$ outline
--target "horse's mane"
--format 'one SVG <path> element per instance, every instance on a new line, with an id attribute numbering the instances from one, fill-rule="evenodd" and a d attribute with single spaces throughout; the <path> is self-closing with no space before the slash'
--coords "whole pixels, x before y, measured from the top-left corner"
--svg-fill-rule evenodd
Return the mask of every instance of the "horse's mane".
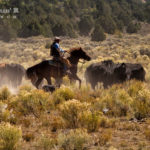
<path id="1" fill-rule="evenodd" d="M 73 47 L 75 48 L 71 48 L 68 52 L 68 53 L 72 54 L 73 52 L 78 51 L 82 49 L 81 47 Z"/>

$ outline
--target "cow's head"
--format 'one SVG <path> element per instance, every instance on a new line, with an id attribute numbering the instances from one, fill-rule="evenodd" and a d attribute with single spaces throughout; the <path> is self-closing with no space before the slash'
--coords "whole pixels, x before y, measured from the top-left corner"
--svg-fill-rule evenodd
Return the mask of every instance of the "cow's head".
<path id="1" fill-rule="evenodd" d="M 127 80 L 128 77 L 126 72 L 126 68 L 127 68 L 125 63 L 120 63 L 122 64 L 117 64 L 114 70 L 114 74 L 117 79 L 123 81 Z"/>

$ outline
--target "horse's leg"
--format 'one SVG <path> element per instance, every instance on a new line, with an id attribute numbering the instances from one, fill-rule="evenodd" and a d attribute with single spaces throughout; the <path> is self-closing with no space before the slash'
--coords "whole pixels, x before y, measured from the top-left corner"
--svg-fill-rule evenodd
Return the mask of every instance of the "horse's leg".
<path id="1" fill-rule="evenodd" d="M 56 81 L 56 86 L 59 87 L 61 86 L 62 82 L 62 78 L 57 78 Z"/>
<path id="2" fill-rule="evenodd" d="M 47 78 L 46 76 L 46 79 L 48 83 L 48 85 L 52 85 L 51 79 L 52 78 L 48 76 Z"/>
<path id="3" fill-rule="evenodd" d="M 74 73 L 73 78 L 74 80 L 78 80 L 79 82 L 79 88 L 81 88 L 81 79 L 75 74 Z"/>
<path id="4" fill-rule="evenodd" d="M 91 85 L 92 89 L 95 90 L 96 85 L 97 84 L 92 82 Z"/>
<path id="5" fill-rule="evenodd" d="M 37 80 L 35 84 L 36 88 L 39 89 L 38 87 L 42 81 L 44 79 L 42 78 L 41 78 Z"/>

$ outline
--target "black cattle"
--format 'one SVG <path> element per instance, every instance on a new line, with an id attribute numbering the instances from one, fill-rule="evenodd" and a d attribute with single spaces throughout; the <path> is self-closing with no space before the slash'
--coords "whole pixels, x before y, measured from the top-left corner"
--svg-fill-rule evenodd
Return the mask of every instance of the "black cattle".
<path id="1" fill-rule="evenodd" d="M 13 63 L 11 64 L 0 64 L 0 86 L 7 85 L 11 85 L 12 87 L 16 87 L 20 85 L 22 81 L 23 76 L 25 75 L 25 71 L 24 67 L 18 64 L 13 64 Z"/>
<path id="2" fill-rule="evenodd" d="M 128 75 L 128 79 L 137 79 L 135 80 L 145 81 L 145 75 L 146 73 L 142 65 L 140 64 L 136 64 L 126 63 L 126 74 Z"/>
<path id="3" fill-rule="evenodd" d="M 102 82 L 104 87 L 105 88 L 106 88 L 111 85 L 117 83 L 121 83 L 127 80 L 131 79 L 135 79 L 143 81 L 145 80 L 145 72 L 143 67 L 139 64 L 121 63 L 116 64 L 111 60 L 106 60 L 108 61 L 103 61 L 99 63 L 96 63 L 92 64 L 86 69 L 85 74 L 86 81 L 90 83 L 93 89 L 94 89 L 98 82 Z"/>

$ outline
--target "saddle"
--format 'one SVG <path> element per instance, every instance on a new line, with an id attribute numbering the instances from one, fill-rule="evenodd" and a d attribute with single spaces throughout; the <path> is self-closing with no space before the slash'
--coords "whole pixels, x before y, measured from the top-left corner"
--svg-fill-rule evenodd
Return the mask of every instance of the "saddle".
<path id="1" fill-rule="evenodd" d="M 60 60 L 56 60 L 52 59 L 53 60 L 48 60 L 49 65 L 51 65 L 57 67 L 63 67 L 63 65 L 61 61 Z"/>
<path id="2" fill-rule="evenodd" d="M 53 58 L 52 60 L 49 60 L 49 64 L 57 67 L 63 67 L 64 65 L 65 64 L 69 69 L 71 66 L 70 62 L 66 59 L 62 57 L 58 58 L 60 59 Z"/>

